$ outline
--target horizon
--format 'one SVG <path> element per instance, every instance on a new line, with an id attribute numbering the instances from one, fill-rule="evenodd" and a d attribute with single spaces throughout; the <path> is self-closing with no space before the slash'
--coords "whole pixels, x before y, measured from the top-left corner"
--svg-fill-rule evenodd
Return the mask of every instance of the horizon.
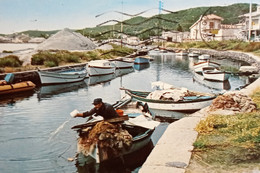
<path id="1" fill-rule="evenodd" d="M 67 28 L 74 30 L 86 28 L 91 28 L 109 19 L 123 21 L 131 18 L 119 13 L 120 12 L 131 14 L 136 14 L 146 10 L 148 11 L 140 16 L 149 17 L 160 13 L 159 8 L 159 0 L 145 0 L 141 1 L 133 0 L 100 0 L 94 3 L 89 2 L 86 0 L 80 0 L 76 1 L 70 0 L 17 0 L 0 0 L 0 34 L 10 34 L 32 30 L 35 31 L 49 31 L 60 30 Z M 163 0 L 163 9 L 171 11 L 178 11 L 192 8 L 216 6 L 226 6 L 238 3 L 249 3 L 258 4 L 255 2 L 247 2 L 243 0 L 200 0 L 199 2 L 190 0 L 185 1 L 177 0 L 172 1 L 168 0 Z M 168 13 L 162 12 L 163 15 Z"/>

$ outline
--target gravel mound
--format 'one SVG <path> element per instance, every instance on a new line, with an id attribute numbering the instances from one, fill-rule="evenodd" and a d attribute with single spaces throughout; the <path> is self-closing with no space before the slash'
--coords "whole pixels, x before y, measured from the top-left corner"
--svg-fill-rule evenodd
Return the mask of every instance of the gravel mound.
<path id="1" fill-rule="evenodd" d="M 70 50 L 74 51 L 79 50 L 92 50 L 96 48 L 97 47 L 91 40 L 86 37 L 85 37 L 79 33 L 74 32 L 66 28 L 66 29 L 60 31 L 49 38 L 40 44 L 39 45 L 36 49 L 37 50 Z"/>

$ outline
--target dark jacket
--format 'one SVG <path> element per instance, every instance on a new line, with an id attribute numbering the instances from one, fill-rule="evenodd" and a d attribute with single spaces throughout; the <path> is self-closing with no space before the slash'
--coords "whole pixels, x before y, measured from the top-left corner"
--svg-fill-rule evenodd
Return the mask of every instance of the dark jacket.
<path id="1" fill-rule="evenodd" d="M 114 110 L 113 106 L 107 103 L 103 103 L 101 107 L 99 108 L 101 109 L 96 110 L 98 109 L 94 108 L 89 111 L 83 112 L 83 117 L 85 117 L 93 115 L 95 112 L 98 115 L 102 116 L 104 119 L 104 120 L 112 118 L 118 117 L 118 115 L 116 111 Z"/>

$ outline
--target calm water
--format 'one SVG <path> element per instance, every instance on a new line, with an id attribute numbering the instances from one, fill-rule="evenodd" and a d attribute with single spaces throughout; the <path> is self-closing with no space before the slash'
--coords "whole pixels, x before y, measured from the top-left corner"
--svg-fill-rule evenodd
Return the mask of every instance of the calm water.
<path id="1" fill-rule="evenodd" d="M 14 98 L 1 98 L 0 103 L 0 172 L 6 173 L 23 172 L 82 172 L 76 167 L 74 162 L 68 162 L 67 158 L 76 156 L 76 147 L 77 133 L 70 129 L 73 125 L 84 123 L 85 119 L 79 118 L 71 119 L 69 114 L 72 110 L 76 109 L 83 111 L 93 108 L 91 104 L 94 98 L 98 97 L 102 97 L 105 102 L 113 103 L 120 99 L 119 87 L 123 86 L 127 88 L 142 90 L 151 90 L 150 82 L 161 80 L 179 87 L 185 87 L 192 90 L 207 92 L 219 92 L 224 88 L 215 89 L 193 79 L 193 75 L 190 68 L 196 59 L 191 59 L 186 57 L 180 58 L 168 56 L 164 57 L 156 57 L 146 69 L 141 70 L 140 67 L 134 67 L 139 70 L 124 71 L 124 70 L 117 71 L 117 76 L 113 75 L 109 75 L 104 77 L 91 78 L 87 79 L 83 82 L 66 85 L 40 87 L 35 92 L 25 95 L 18 96 Z M 246 84 L 247 79 L 237 76 L 231 76 L 229 80 L 229 90 L 233 90 L 238 87 Z M 167 126 L 167 123 L 163 123 L 153 136 L 153 143 L 156 143 Z M 234 66 L 239 67 L 242 63 L 225 60 L 225 64 L 232 64 Z"/>

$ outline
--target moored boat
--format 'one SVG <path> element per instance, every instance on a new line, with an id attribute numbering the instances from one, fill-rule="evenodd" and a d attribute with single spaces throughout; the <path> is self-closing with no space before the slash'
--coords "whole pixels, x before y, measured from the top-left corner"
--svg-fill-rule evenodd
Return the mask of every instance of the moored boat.
<path id="1" fill-rule="evenodd" d="M 143 56 L 138 56 L 140 57 L 136 57 L 134 61 L 134 64 L 149 64 L 150 62 L 150 58 Z"/>
<path id="2" fill-rule="evenodd" d="M 118 57 L 120 58 L 117 58 L 109 60 L 109 61 L 114 63 L 116 68 L 117 69 L 132 68 L 134 64 L 134 59 L 132 58 Z"/>
<path id="3" fill-rule="evenodd" d="M 8 84 L 0 85 L 0 95 L 6 95 L 10 94 L 19 93 L 29 91 L 35 90 L 34 89 L 36 86 L 33 82 L 29 81 L 22 81 L 24 82 L 20 82 L 12 84 Z"/>
<path id="4" fill-rule="evenodd" d="M 87 71 L 89 76 L 98 76 L 103 75 L 114 74 L 115 72 L 115 68 L 116 70 L 115 64 L 107 60 L 92 60 L 94 61 L 90 61 L 86 66 Z"/>
<path id="5" fill-rule="evenodd" d="M 87 75 L 86 69 L 84 68 L 82 68 L 78 69 L 74 68 L 72 69 L 56 71 L 45 71 L 39 70 L 37 71 L 39 75 L 41 82 L 42 85 L 61 84 L 76 82 L 83 81 Z"/>
<path id="6" fill-rule="evenodd" d="M 197 73 L 201 73 L 201 75 L 203 70 L 201 69 L 204 67 L 212 67 L 219 68 L 220 66 L 220 64 L 215 62 L 209 61 L 201 61 L 203 62 L 194 63 L 193 66 L 193 70 Z"/>
<path id="7" fill-rule="evenodd" d="M 154 109 L 172 111 L 190 113 L 194 112 L 210 105 L 212 101 L 212 100 L 216 98 L 216 94 L 206 93 L 202 93 L 198 92 L 190 91 L 184 88 L 178 89 L 177 87 L 176 89 L 158 90 L 152 92 L 131 90 L 125 88 L 121 88 L 121 90 L 124 90 L 126 94 L 130 96 L 133 100 L 139 101 L 143 103 L 147 103 L 150 109 Z"/>
<path id="8" fill-rule="evenodd" d="M 222 71 L 219 70 L 213 67 L 203 67 L 202 70 L 203 68 L 202 72 L 204 77 L 204 79 L 214 81 L 225 81 L 229 79 L 230 75 L 230 73 Z"/>
<path id="9" fill-rule="evenodd" d="M 203 55 L 199 55 L 198 58 L 200 60 L 209 60 L 210 59 L 210 55 L 206 54 L 201 54 Z"/>

